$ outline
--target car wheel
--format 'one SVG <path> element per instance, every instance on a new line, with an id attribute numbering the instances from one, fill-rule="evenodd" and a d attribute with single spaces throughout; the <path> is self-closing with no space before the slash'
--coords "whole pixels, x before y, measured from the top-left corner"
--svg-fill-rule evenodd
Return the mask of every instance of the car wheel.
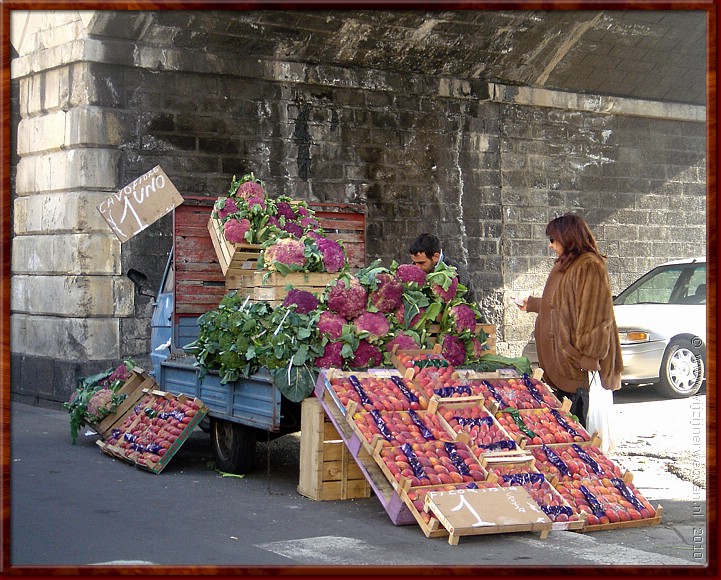
<path id="1" fill-rule="evenodd" d="M 243 474 L 252 471 L 255 464 L 255 456 L 257 436 L 255 429 L 233 422 L 215 418 L 211 418 L 210 427 L 212 444 L 216 465 L 222 471 L 237 474 Z"/>
<path id="2" fill-rule="evenodd" d="M 660 380 L 656 385 L 656 390 L 663 396 L 674 398 L 683 398 L 693 396 L 699 391 L 704 379 L 705 365 L 701 351 L 688 340 L 680 339 L 669 344 L 662 359 L 660 371 Z"/>

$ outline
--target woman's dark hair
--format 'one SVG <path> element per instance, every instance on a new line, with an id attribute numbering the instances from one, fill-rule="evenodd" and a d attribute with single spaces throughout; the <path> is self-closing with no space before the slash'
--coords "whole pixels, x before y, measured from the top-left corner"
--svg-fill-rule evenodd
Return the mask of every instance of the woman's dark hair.
<path id="1" fill-rule="evenodd" d="M 547 226 L 545 232 L 548 237 L 559 242 L 564 251 L 557 259 L 560 271 L 565 271 L 576 258 L 583 253 L 590 252 L 605 260 L 606 256 L 600 253 L 595 239 L 588 225 L 583 218 L 576 214 L 567 213 L 551 221 Z"/>
<path id="2" fill-rule="evenodd" d="M 439 238 L 434 235 L 427 233 L 422 233 L 412 243 L 409 248 L 409 252 L 411 255 L 415 255 L 419 253 L 424 253 L 428 258 L 432 258 L 433 255 L 441 252 L 441 244 Z"/>

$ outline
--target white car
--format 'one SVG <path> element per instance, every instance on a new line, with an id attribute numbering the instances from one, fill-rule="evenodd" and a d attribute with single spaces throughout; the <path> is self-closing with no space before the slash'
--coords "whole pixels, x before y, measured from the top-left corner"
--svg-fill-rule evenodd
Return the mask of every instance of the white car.
<path id="1" fill-rule="evenodd" d="M 705 380 L 706 356 L 706 258 L 701 257 L 668 262 L 651 270 L 614 298 L 614 310 L 620 338 L 624 368 L 621 379 L 624 385 L 654 384 L 660 395 L 675 398 L 689 397 L 697 393 Z M 535 368 L 539 364 L 533 336 L 522 352 Z"/>

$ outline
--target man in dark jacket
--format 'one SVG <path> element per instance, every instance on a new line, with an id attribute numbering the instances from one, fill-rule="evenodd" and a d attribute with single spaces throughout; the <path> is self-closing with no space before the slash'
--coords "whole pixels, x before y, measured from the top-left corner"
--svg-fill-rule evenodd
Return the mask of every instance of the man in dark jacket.
<path id="1" fill-rule="evenodd" d="M 475 291 L 472 283 L 466 271 L 457 263 L 449 259 L 444 255 L 439 238 L 434 235 L 427 233 L 423 233 L 417 237 L 409 247 L 409 252 L 413 263 L 419 266 L 427 273 L 432 272 L 441 261 L 448 266 L 452 266 L 456 268 L 459 283 L 467 288 L 466 292 L 462 297 L 466 302 L 475 303 L 476 299 Z"/>

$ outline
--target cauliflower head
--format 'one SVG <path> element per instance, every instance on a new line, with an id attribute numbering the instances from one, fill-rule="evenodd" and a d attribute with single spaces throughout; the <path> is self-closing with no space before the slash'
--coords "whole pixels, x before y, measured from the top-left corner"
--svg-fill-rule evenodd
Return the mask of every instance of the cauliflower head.
<path id="1" fill-rule="evenodd" d="M 291 267 L 295 266 L 301 268 L 305 265 L 305 246 L 303 242 L 295 238 L 281 238 L 264 250 L 264 260 L 265 266 L 270 270 L 277 270 L 276 263 Z"/>
<path id="2" fill-rule="evenodd" d="M 101 388 L 92 395 L 88 402 L 87 409 L 88 414 L 96 419 L 100 419 L 106 414 L 113 410 L 113 391 L 106 388 Z"/>
<path id="3" fill-rule="evenodd" d="M 366 340 L 361 339 L 353 354 L 353 359 L 348 363 L 351 368 L 363 368 L 376 367 L 380 366 L 383 360 L 383 355 L 378 346 L 372 344 Z"/>
<path id="4" fill-rule="evenodd" d="M 396 274 L 397 278 L 404 284 L 416 284 L 421 287 L 425 285 L 426 281 L 426 272 L 416 264 L 402 264 L 397 267 Z"/>
<path id="5" fill-rule="evenodd" d="M 441 352 L 451 365 L 456 366 L 462 365 L 466 359 L 466 347 L 464 342 L 459 337 L 450 334 L 446 334 L 443 339 Z"/>
<path id="6" fill-rule="evenodd" d="M 334 240 L 320 236 L 311 236 L 315 239 L 315 243 L 319 250 L 322 256 L 323 267 L 326 272 L 331 273 L 336 273 L 341 271 L 346 265 L 346 257 L 344 249 L 341 244 Z"/>
<path id="7" fill-rule="evenodd" d="M 390 327 L 389 321 L 382 312 L 370 312 L 366 311 L 354 319 L 353 323 L 358 333 L 365 332 L 370 333 L 366 339 L 368 342 L 376 344 L 382 341 L 385 336 L 389 333 Z"/>
<path id="8" fill-rule="evenodd" d="M 224 235 L 227 241 L 233 243 L 247 243 L 247 234 L 251 229 L 251 224 L 249 220 L 245 218 L 239 220 L 235 218 L 231 218 L 224 224 Z"/>
<path id="9" fill-rule="evenodd" d="M 318 298 L 312 293 L 308 291 L 292 288 L 289 291 L 282 304 L 285 308 L 294 305 L 297 313 L 302 314 L 308 314 L 317 308 L 319 304 Z"/>
<path id="10" fill-rule="evenodd" d="M 377 277 L 379 283 L 375 290 L 370 293 L 369 298 L 370 303 L 383 313 L 391 313 L 398 309 L 402 305 L 403 291 L 403 284 L 388 273 L 380 273 Z"/>
<path id="11" fill-rule="evenodd" d="M 341 354 L 343 343 L 338 341 L 330 341 L 325 345 L 323 354 L 319 357 L 315 359 L 314 364 L 317 368 L 342 368 L 344 364 L 344 360 Z"/>
<path id="12" fill-rule="evenodd" d="M 251 180 L 240 184 L 236 191 L 236 195 L 244 199 L 255 198 L 265 199 L 265 191 L 261 184 Z"/>
<path id="13" fill-rule="evenodd" d="M 467 304 L 462 303 L 453 306 L 450 308 L 449 315 L 453 322 L 455 330 L 459 334 L 467 330 L 472 333 L 475 332 L 476 326 L 476 318 L 474 310 Z"/>
<path id="14" fill-rule="evenodd" d="M 321 312 L 317 326 L 319 332 L 323 335 L 325 335 L 332 339 L 339 339 L 342 335 L 343 327 L 347 322 L 344 317 L 330 310 L 325 310 Z"/>
<path id="15" fill-rule="evenodd" d="M 329 309 L 339 314 L 348 320 L 352 320 L 362 314 L 366 309 L 368 298 L 368 292 L 366 289 L 356 277 L 349 277 L 347 282 L 343 279 L 339 279 L 333 287 L 329 290 L 327 298 L 327 305 Z"/>

